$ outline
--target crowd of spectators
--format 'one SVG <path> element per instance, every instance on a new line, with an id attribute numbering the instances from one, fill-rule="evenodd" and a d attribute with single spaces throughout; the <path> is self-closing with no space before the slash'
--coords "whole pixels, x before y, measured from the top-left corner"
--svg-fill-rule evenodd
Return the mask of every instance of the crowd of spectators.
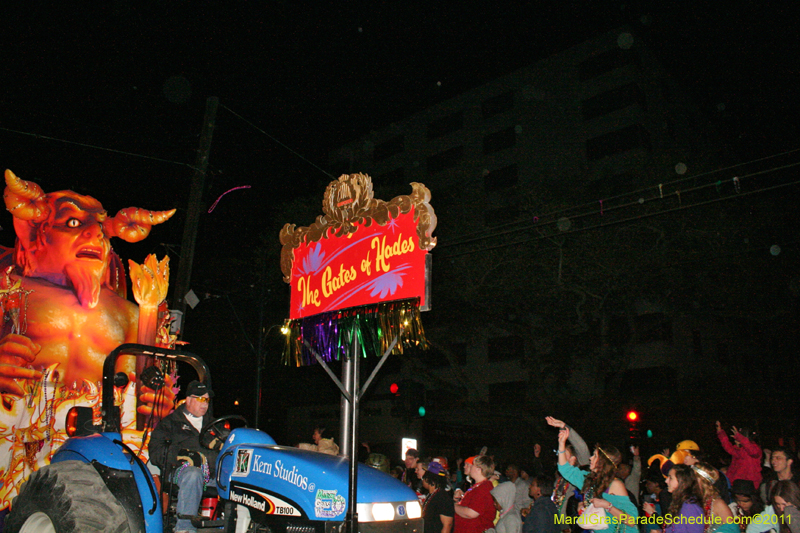
<path id="1" fill-rule="evenodd" d="M 782 446 L 764 449 L 753 439 L 747 429 L 731 426 L 727 432 L 719 421 L 715 431 L 725 456 L 711 458 L 692 440 L 679 442 L 674 452 L 667 450 L 646 459 L 640 456 L 638 445 L 617 447 L 610 443 L 600 443 L 590 448 L 576 430 L 560 420 L 547 416 L 546 423 L 554 428 L 553 439 L 556 461 L 542 461 L 542 445 L 534 444 L 528 462 L 505 461 L 484 449 L 477 455 L 449 462 L 446 457 L 426 457 L 417 450 L 409 450 L 402 466 L 391 473 L 415 490 L 422 503 L 425 533 L 579 533 L 583 531 L 598 531 L 606 533 L 800 533 L 800 489 L 794 469 L 798 451 Z"/>

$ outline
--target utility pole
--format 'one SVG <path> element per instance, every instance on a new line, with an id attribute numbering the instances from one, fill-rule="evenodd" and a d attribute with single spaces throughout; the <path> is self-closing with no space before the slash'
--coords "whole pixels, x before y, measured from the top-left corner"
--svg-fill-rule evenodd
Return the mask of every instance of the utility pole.
<path id="1" fill-rule="evenodd" d="M 262 403 L 262 375 L 265 357 L 263 348 L 266 335 L 273 328 L 270 328 L 267 332 L 263 332 L 265 290 L 266 284 L 264 280 L 266 273 L 266 253 L 264 250 L 262 260 L 261 290 L 259 308 L 258 336 L 257 345 L 257 366 L 256 385 L 255 426 L 256 430 L 260 428 L 260 415 Z"/>
<path id="2" fill-rule="evenodd" d="M 190 289 L 191 275 L 201 208 L 202 195 L 204 189 L 210 149 L 219 101 L 217 97 L 209 97 L 206 101 L 206 105 L 202 131 L 197 155 L 188 204 L 180 253 L 179 268 L 172 295 L 172 303 L 181 312 L 182 322 L 179 338 L 182 338 L 185 328 L 186 318 L 185 314 L 186 308 L 185 296 Z"/>

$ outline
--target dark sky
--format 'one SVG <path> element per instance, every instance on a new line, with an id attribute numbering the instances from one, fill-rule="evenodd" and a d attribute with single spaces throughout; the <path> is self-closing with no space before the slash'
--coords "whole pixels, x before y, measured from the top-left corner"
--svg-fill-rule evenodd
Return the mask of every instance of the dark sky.
<path id="1" fill-rule="evenodd" d="M 709 117 L 734 138 L 764 155 L 795 146 L 798 134 L 798 41 L 795 20 L 784 7 L 765 9 L 750 1 L 714 2 L 596 1 L 485 2 L 275 1 L 114 1 L 53 2 L 46 8 L 17 3 L 5 8 L 0 99 L 0 165 L 41 184 L 47 190 L 68 188 L 98 196 L 110 212 L 131 205 L 157 209 L 185 207 L 207 96 L 220 97 L 204 203 L 209 207 L 220 194 L 236 186 L 251 185 L 251 189 L 232 192 L 202 222 L 210 227 L 233 221 L 231 248 L 241 249 L 268 223 L 265 214 L 280 200 L 309 194 L 319 199 L 330 178 L 311 164 L 324 167 L 328 150 L 453 95 L 626 23 L 648 44 Z M 178 244 L 183 225 L 177 221 L 150 240 Z M 12 244 L 6 216 L 2 244 Z"/>
<path id="2" fill-rule="evenodd" d="M 751 0 L 673 2 L 637 0 L 631 2 L 562 0 L 471 2 L 459 1 L 151 0 L 61 1 L 57 2 L 14 2 L 4 6 L 0 39 L 0 165 L 40 184 L 46 191 L 71 189 L 98 197 L 110 212 L 132 205 L 153 209 L 179 208 L 178 215 L 136 246 L 114 245 L 122 257 L 140 260 L 149 252 L 175 257 L 181 234 L 206 97 L 217 96 L 220 102 L 204 198 L 206 207 L 231 187 L 252 186 L 226 195 L 211 214 L 203 211 L 192 288 L 220 289 L 220 278 L 245 278 L 233 259 L 247 256 L 260 232 L 274 236 L 273 247 L 278 254 L 277 232 L 283 222 L 312 223 L 306 219 L 276 221 L 269 214 L 289 198 L 310 195 L 318 203 L 330 178 L 309 163 L 324 167 L 328 150 L 454 95 L 624 24 L 652 48 L 678 82 L 692 94 L 705 114 L 754 157 L 796 147 L 800 120 L 797 21 L 790 12 L 792 2 L 762 4 Z M 245 335 L 247 329 L 229 308 L 245 319 L 256 315 L 233 296 L 202 307 L 219 321 L 220 353 L 227 337 Z M 14 245 L 9 215 L 0 216 L 0 245 Z M 283 317 L 289 297 L 269 311 Z M 210 342 L 197 352 L 204 354 L 217 348 Z M 229 111 L 233 111 L 266 133 L 261 133 Z M 244 371 L 252 371 L 252 362 L 243 358 Z"/>
<path id="3" fill-rule="evenodd" d="M 105 2 L 70 2 L 47 8 L 31 8 L 18 3 L 4 16 L 2 126 L 25 128 L 37 113 L 50 114 L 52 123 L 39 126 L 69 127 L 58 122 L 73 121 L 73 134 L 83 134 L 102 145 L 114 140 L 78 127 L 108 129 L 124 134 L 146 134 L 161 142 L 178 144 L 197 131 L 204 97 L 214 96 L 279 139 L 327 148 L 495 77 L 622 24 L 629 24 L 654 48 L 670 70 L 698 96 L 702 105 L 725 103 L 729 109 L 796 110 L 798 41 L 794 17 L 778 8 L 766 9 L 742 0 L 722 3 L 709 1 L 681 2 L 639 2 L 559 1 L 527 2 L 315 2 L 301 1 L 233 2 L 185 1 L 137 2 L 121 0 Z M 181 83 L 167 84 L 176 75 L 189 83 L 192 98 L 186 103 L 166 105 L 165 86 L 180 93 Z"/>

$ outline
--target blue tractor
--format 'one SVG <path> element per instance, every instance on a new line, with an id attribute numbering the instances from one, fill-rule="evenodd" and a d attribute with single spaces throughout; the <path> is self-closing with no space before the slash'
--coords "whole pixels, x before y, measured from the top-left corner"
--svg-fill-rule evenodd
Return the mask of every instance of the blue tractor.
<path id="1" fill-rule="evenodd" d="M 216 494 L 206 495 L 215 500 L 215 511 L 198 515 L 193 521 L 200 531 L 238 533 L 343 533 L 356 515 L 359 530 L 364 533 L 423 533 L 421 508 L 415 492 L 391 476 L 363 464 L 357 464 L 357 506 L 350 510 L 349 489 L 350 462 L 347 458 L 278 445 L 266 432 L 241 426 L 228 433 L 217 459 Z M 198 379 L 210 385 L 208 369 L 200 358 L 190 353 L 134 344 L 125 344 L 117 348 L 106 358 L 104 366 L 101 427 L 91 426 L 91 418 L 55 452 L 51 464 L 35 471 L 23 485 L 6 520 L 5 531 L 12 533 L 163 533 L 173 517 L 162 502 L 164 497 L 148 467 L 121 439 L 119 411 L 114 406 L 114 380 L 117 357 L 124 355 L 165 359 L 189 364 L 197 373 Z M 221 417 L 202 430 L 220 429 L 230 417 Z M 76 410 L 72 420 L 86 419 L 86 414 Z"/>

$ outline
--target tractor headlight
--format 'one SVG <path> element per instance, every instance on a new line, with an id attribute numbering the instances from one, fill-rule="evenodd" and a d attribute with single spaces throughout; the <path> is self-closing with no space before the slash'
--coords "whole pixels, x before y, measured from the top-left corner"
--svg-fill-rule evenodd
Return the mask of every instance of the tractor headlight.
<path id="1" fill-rule="evenodd" d="M 359 521 L 368 522 L 379 522 L 396 520 L 415 519 L 421 518 L 421 506 L 419 501 L 398 502 L 362 503 L 357 506 Z"/>
<path id="2" fill-rule="evenodd" d="M 406 503 L 407 516 L 411 519 L 416 519 L 421 517 L 422 510 L 421 507 L 420 502 L 415 500 L 416 501 L 410 501 Z"/>
<path id="3" fill-rule="evenodd" d="M 374 521 L 386 521 L 393 520 L 395 516 L 395 510 L 394 506 L 390 503 L 377 503 L 372 505 L 372 513 Z"/>

